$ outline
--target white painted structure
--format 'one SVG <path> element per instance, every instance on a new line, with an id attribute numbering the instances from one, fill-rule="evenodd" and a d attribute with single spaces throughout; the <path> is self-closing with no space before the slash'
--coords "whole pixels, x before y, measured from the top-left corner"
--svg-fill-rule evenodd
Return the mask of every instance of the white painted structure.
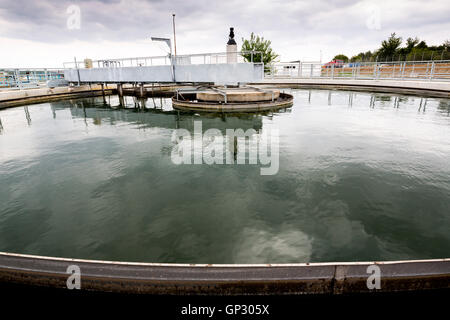
<path id="1" fill-rule="evenodd" d="M 192 82 L 199 83 L 232 84 L 254 82 L 262 81 L 264 77 L 264 66 L 262 63 L 246 62 L 243 56 L 244 52 L 233 52 L 229 51 L 221 53 L 196 54 L 192 55 L 179 55 L 175 58 L 165 57 L 147 57 L 106 60 L 99 60 L 93 61 L 93 68 L 85 68 L 84 64 L 76 63 L 65 63 L 64 79 L 70 82 L 77 83 L 135 83 L 174 82 L 181 83 Z M 233 63 L 227 62 L 232 55 Z"/>
<path id="2" fill-rule="evenodd" d="M 64 79 L 70 82 L 91 83 L 105 83 L 164 82 L 176 82 L 180 83 L 185 82 L 228 84 L 255 82 L 263 80 L 263 65 L 259 63 L 235 63 L 231 64 L 172 65 L 131 67 L 96 68 L 88 69 L 66 69 L 64 72 Z"/>

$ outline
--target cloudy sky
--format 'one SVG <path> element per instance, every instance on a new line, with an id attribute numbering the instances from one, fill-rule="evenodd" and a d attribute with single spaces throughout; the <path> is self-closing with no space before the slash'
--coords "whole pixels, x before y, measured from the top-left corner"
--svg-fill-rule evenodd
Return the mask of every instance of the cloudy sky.
<path id="1" fill-rule="evenodd" d="M 164 45 L 151 43 L 150 36 L 172 37 L 172 13 L 176 13 L 177 43 L 178 54 L 224 51 L 230 25 L 235 27 L 236 39 L 240 47 L 242 37 L 248 37 L 252 31 L 271 40 L 274 50 L 280 54 L 282 61 L 299 60 L 325 60 L 330 60 L 335 54 L 342 53 L 350 56 L 359 52 L 376 49 L 382 40 L 394 31 L 405 39 L 410 36 L 417 36 L 431 44 L 439 44 L 450 38 L 450 0 L 379 0 L 375 1 L 337 0 L 292 1 L 288 0 L 273 1 L 203 0 L 98 0 L 94 1 L 82 0 L 0 0 L 0 67 L 61 67 L 64 61 L 72 61 L 74 56 L 81 60 L 87 57 L 95 59 L 140 56 L 165 55 Z"/>

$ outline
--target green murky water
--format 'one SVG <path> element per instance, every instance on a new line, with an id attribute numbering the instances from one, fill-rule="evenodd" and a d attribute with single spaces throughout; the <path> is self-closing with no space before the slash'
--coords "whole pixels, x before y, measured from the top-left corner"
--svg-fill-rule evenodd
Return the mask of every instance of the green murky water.
<path id="1" fill-rule="evenodd" d="M 450 105 L 449 99 L 440 99 L 340 91 L 292 90 L 295 101 L 291 109 L 264 115 L 218 116 L 176 113 L 168 99 L 146 100 L 146 110 L 136 109 L 133 97 L 127 97 L 128 109 L 117 109 L 118 97 L 71 100 L 0 110 L 0 251 L 91 259 L 193 263 L 275 263 L 442 258 L 450 256 Z M 261 175 L 262 164 L 175 164 L 170 157 L 176 144 L 172 139 L 173 130 L 179 128 L 194 132 L 195 121 L 201 121 L 203 131 L 214 128 L 223 133 L 228 129 L 254 129 L 253 139 L 257 141 L 269 130 L 279 129 L 279 169 L 276 175 Z M 223 152 L 236 153 L 235 146 L 227 141 Z"/>

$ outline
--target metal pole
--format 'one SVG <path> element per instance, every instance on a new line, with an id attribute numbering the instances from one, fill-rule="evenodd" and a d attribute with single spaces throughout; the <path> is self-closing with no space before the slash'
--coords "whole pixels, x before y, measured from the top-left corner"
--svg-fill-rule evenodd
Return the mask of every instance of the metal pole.
<path id="1" fill-rule="evenodd" d="M 20 76 L 20 70 L 18 69 L 16 69 L 16 85 L 20 86 L 19 87 L 19 90 L 23 89 L 22 88 L 22 82 Z"/>
<path id="2" fill-rule="evenodd" d="M 174 53 L 175 57 L 177 55 L 176 42 L 176 36 L 175 21 L 175 14 L 172 14 L 173 18 L 173 26 L 174 42 Z"/>
<path id="3" fill-rule="evenodd" d="M 78 81 L 78 86 L 80 86 L 80 75 L 77 62 L 76 57 L 74 57 L 75 67 L 77 71 Z"/>
<path id="4" fill-rule="evenodd" d="M 435 66 L 435 62 L 433 60 L 432 63 L 431 67 L 429 80 L 431 81 L 433 77 L 434 73 Z"/>

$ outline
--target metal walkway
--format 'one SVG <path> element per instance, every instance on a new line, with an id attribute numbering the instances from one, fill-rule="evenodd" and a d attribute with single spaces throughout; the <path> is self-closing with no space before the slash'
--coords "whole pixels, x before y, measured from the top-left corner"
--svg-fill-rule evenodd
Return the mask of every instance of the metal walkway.
<path id="1" fill-rule="evenodd" d="M 249 61 L 245 61 L 243 55 L 250 55 L 246 52 L 236 52 L 234 53 L 213 53 L 175 56 L 171 58 L 166 56 L 100 60 L 86 60 L 82 62 L 65 63 L 64 77 L 67 81 L 75 83 L 165 83 L 202 83 L 231 84 L 261 81 L 264 76 L 264 63 Z M 226 63 L 230 54 L 235 55 L 235 63 Z"/>

